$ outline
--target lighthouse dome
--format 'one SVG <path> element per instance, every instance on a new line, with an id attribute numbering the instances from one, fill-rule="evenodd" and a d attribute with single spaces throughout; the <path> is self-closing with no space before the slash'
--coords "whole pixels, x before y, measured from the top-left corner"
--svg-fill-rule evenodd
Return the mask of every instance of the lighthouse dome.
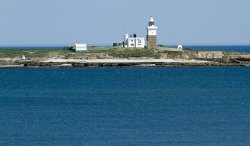
<path id="1" fill-rule="evenodd" d="M 154 22 L 154 19 L 151 15 L 150 20 L 150 22 Z"/>

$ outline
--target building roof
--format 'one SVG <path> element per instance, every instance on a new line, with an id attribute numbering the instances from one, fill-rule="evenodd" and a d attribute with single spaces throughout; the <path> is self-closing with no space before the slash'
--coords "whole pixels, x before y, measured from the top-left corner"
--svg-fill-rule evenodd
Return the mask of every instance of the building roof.
<path id="1" fill-rule="evenodd" d="M 86 47 L 88 45 L 84 44 L 78 44 L 76 43 L 71 46 L 78 47 Z"/>

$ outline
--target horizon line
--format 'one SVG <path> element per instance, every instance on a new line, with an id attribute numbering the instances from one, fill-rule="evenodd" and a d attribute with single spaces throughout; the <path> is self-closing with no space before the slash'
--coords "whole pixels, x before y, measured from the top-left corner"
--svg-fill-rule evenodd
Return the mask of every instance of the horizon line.
<path id="1" fill-rule="evenodd" d="M 250 43 L 238 43 L 226 44 L 228 43 L 222 44 L 197 44 L 199 43 L 195 44 L 177 44 L 179 43 L 174 44 L 170 43 L 172 44 L 164 43 L 158 43 L 158 45 L 173 46 L 181 45 L 184 46 L 250 46 Z M 13 45 L 9 44 L 1 45 L 0 43 L 0 47 L 63 47 L 69 45 L 70 43 L 68 44 L 15 44 Z M 102 43 L 104 44 L 99 43 L 101 44 L 86 44 L 89 46 L 111 46 L 114 44 L 108 44 Z"/>

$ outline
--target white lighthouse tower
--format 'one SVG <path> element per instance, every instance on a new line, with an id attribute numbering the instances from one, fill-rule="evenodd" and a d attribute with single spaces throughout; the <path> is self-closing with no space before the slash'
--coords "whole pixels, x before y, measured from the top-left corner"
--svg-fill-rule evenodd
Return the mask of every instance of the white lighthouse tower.
<path id="1" fill-rule="evenodd" d="M 157 47 L 157 26 L 155 24 L 154 18 L 152 17 L 150 17 L 149 26 L 148 24 L 147 31 L 147 44 L 149 49 L 156 49 Z"/>

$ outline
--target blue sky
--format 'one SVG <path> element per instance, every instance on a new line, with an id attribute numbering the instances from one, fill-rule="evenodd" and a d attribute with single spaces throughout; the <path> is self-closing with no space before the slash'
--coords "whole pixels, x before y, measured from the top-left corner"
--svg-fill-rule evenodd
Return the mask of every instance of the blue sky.
<path id="1" fill-rule="evenodd" d="M 93 44 L 111 44 L 115 42 L 123 41 L 123 35 L 125 32 L 136 33 L 141 36 L 146 36 L 146 26 L 150 16 L 154 16 L 159 29 L 158 32 L 158 44 L 166 44 L 173 45 L 177 44 L 194 45 L 243 44 L 250 44 L 250 0 L 150 0 L 152 1 L 144 0 L 1 0 L 0 5 L 0 45 L 58 45 L 67 44 L 75 42 Z"/>

